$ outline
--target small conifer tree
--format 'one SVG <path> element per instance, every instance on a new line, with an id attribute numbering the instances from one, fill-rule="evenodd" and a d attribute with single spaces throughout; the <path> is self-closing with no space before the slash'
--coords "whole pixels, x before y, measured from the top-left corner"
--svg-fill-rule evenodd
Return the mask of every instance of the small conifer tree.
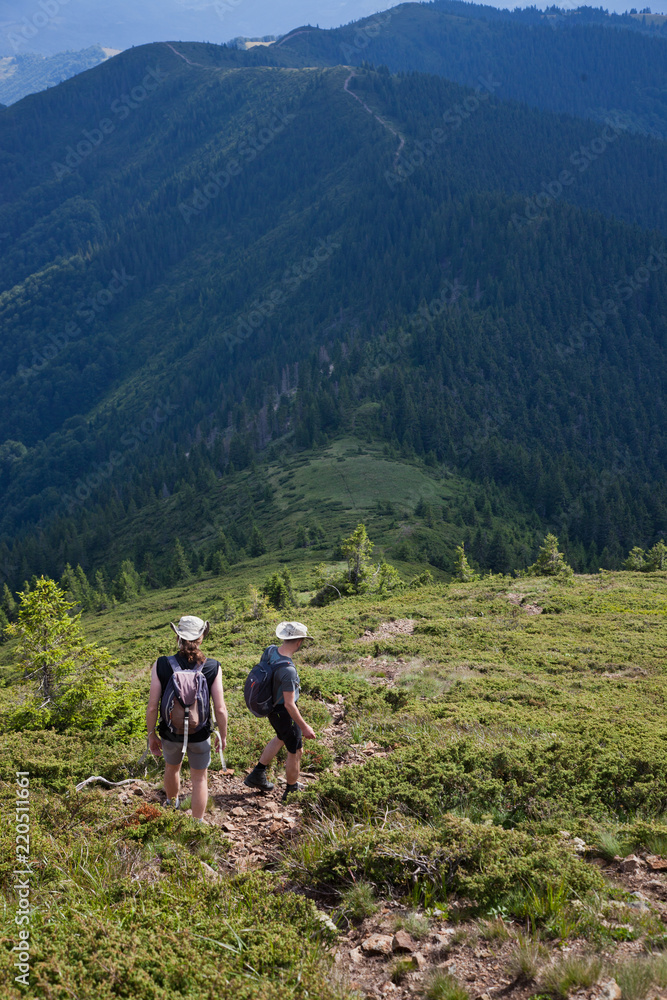
<path id="1" fill-rule="evenodd" d="M 174 548 L 170 570 L 170 582 L 173 584 L 189 579 L 191 575 L 191 568 L 183 547 L 179 539 L 177 537 L 174 543 Z"/>
<path id="2" fill-rule="evenodd" d="M 1 606 L 7 618 L 11 621 L 16 617 L 17 609 L 17 604 L 6 582 L 3 587 Z"/>
<path id="3" fill-rule="evenodd" d="M 32 590 L 22 594 L 17 621 L 6 628 L 9 635 L 18 639 L 17 653 L 35 693 L 32 704 L 26 707 L 40 717 L 45 729 L 50 724 L 61 730 L 73 726 L 77 728 L 99 728 L 113 711 L 118 698 L 108 682 L 117 663 L 111 659 L 106 649 L 85 641 L 81 623 L 81 614 L 70 615 L 74 605 L 55 581 L 41 577 Z"/>
<path id="4" fill-rule="evenodd" d="M 463 542 L 456 548 L 456 552 L 454 568 L 454 575 L 456 579 L 462 582 L 471 582 L 476 578 L 476 574 L 470 565 L 466 556 L 464 544 Z"/>
<path id="5" fill-rule="evenodd" d="M 368 536 L 366 526 L 361 522 L 355 530 L 352 535 L 342 541 L 341 546 L 342 555 L 348 561 L 348 578 L 354 590 L 359 592 L 368 574 L 371 553 L 374 547 Z"/>
<path id="6" fill-rule="evenodd" d="M 646 558 L 646 570 L 663 570 L 667 569 L 667 546 L 662 538 L 648 552 Z"/>
<path id="7" fill-rule="evenodd" d="M 558 538 L 549 532 L 545 538 L 540 548 L 536 562 L 528 568 L 527 573 L 534 576 L 558 576 L 569 577 L 573 575 L 571 567 L 566 563 L 564 555 L 558 548 Z"/>

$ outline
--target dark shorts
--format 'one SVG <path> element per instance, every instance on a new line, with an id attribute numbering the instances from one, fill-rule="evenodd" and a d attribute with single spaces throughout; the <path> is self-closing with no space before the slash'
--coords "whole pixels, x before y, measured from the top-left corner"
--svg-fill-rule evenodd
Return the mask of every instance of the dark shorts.
<path id="1" fill-rule="evenodd" d="M 291 717 L 283 705 L 278 705 L 267 718 L 269 722 L 275 731 L 278 738 L 283 741 L 288 752 L 294 754 L 302 747 L 302 734 L 300 728 Z"/>

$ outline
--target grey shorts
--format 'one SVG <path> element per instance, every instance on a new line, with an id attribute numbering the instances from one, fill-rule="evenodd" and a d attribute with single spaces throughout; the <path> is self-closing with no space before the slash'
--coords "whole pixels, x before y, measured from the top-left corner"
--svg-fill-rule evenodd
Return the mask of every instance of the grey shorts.
<path id="1" fill-rule="evenodd" d="M 209 737 L 206 741 L 187 744 L 186 755 L 191 769 L 204 770 L 209 767 L 211 760 L 211 741 Z M 161 739 L 162 751 L 165 762 L 171 765 L 177 765 L 181 763 L 182 757 L 182 743 Z"/>

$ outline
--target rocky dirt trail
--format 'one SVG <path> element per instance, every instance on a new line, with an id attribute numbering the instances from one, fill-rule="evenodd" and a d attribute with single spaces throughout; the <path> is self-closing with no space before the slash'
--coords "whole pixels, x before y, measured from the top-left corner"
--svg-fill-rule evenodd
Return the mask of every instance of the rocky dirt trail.
<path id="1" fill-rule="evenodd" d="M 375 915 L 341 933 L 334 955 L 338 975 L 364 998 L 405 998 L 423 995 L 424 984 L 436 969 L 451 973 L 465 987 L 471 1000 L 526 1000 L 540 992 L 534 983 L 513 976 L 507 969 L 518 933 L 526 929 L 508 920 L 509 937 L 485 940 L 476 922 L 454 922 L 438 911 L 433 912 L 416 937 L 400 926 L 413 915 L 424 918 L 423 910 L 410 911 L 397 901 L 386 901 Z M 214 807 L 206 813 L 206 822 L 222 829 L 231 846 L 226 862 L 228 872 L 241 872 L 275 866 L 286 846 L 303 831 L 303 811 L 297 798 L 283 804 L 284 777 L 278 777 L 273 791 L 263 795 L 243 785 L 244 772 L 210 772 L 209 787 Z M 573 848 L 603 872 L 608 881 L 632 895 L 626 906 L 640 912 L 650 909 L 667 925 L 667 859 L 640 853 L 607 861 L 593 855 L 580 840 L 573 839 Z M 335 703 L 326 703 L 332 719 L 321 738 L 334 755 L 334 774 L 346 767 L 390 755 L 376 743 L 351 744 L 351 728 L 346 721 L 344 699 L 339 695 Z M 110 790 L 126 804 L 140 800 L 162 806 L 165 793 L 142 782 Z M 570 993 L 570 1000 L 622 1000 L 617 983 L 604 975 L 593 987 Z M 382 624 L 360 637 L 360 643 L 414 632 L 414 621 L 406 619 Z M 643 954 L 642 940 L 614 943 L 601 958 L 610 961 Z M 550 946 L 558 955 L 585 953 L 589 942 L 579 940 Z M 368 678 L 391 687 L 396 677 L 383 660 L 384 676 Z M 364 656 L 358 664 L 368 669 L 378 662 L 373 656 Z M 653 990 L 647 1000 L 667 1000 L 667 992 Z M 203 863 L 205 876 L 217 880 L 222 875 Z M 302 772 L 302 780 L 308 784 L 318 781 L 314 773 Z M 397 962 L 402 961 L 402 977 L 391 981 Z M 190 794 L 189 782 L 184 781 L 182 795 Z M 521 609 L 532 615 L 540 610 L 525 606 Z M 394 665 L 399 673 L 404 663 Z"/>

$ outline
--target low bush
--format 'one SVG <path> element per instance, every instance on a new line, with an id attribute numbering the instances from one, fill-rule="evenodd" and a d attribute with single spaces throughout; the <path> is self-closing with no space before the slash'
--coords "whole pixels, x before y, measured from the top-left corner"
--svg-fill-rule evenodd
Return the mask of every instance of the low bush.
<path id="1" fill-rule="evenodd" d="M 334 885 L 351 877 L 400 892 L 427 899 L 444 903 L 450 893 L 469 900 L 482 912 L 502 902 L 524 913 L 530 893 L 547 895 L 551 886 L 558 886 L 566 896 L 582 895 L 594 888 L 601 889 L 605 883 L 598 871 L 577 858 L 566 846 L 547 837 L 534 837 L 522 832 L 473 823 L 463 818 L 449 816 L 431 825 L 420 824 L 417 820 L 396 814 L 377 823 L 347 826 L 343 822 L 323 824 L 307 838 L 308 850 L 301 843 L 286 858 L 287 870 L 292 876 L 316 885 Z M 516 885 L 523 887 L 523 894 L 517 897 Z M 535 919 L 546 919 L 549 911 Z"/>
<path id="2" fill-rule="evenodd" d="M 377 812 L 381 808 L 401 806 L 426 819 L 433 819 L 452 809 L 473 807 L 486 812 L 495 809 L 505 814 L 508 823 L 582 815 L 597 816 L 638 811 L 662 813 L 667 806 L 667 749 L 652 740 L 622 753 L 612 742 L 602 746 L 597 739 L 576 734 L 555 739 L 486 739 L 483 743 L 472 737 L 436 736 L 392 753 L 389 757 L 347 769 L 338 775 L 327 775 L 311 793 L 323 809 L 335 808 L 359 816 Z"/>

